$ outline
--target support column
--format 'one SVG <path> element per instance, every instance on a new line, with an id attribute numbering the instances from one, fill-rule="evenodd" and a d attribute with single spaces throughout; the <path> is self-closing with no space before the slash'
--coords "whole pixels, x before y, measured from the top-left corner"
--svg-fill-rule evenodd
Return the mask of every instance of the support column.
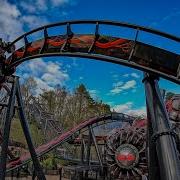
<path id="1" fill-rule="evenodd" d="M 87 151 L 86 156 L 87 154 L 86 158 L 86 162 L 87 166 L 90 166 L 90 162 L 91 150 L 92 140 L 92 136 L 91 131 L 89 126 L 88 128 L 89 132 L 88 141 L 87 147 Z M 88 178 L 88 170 L 86 170 L 85 174 L 85 178 Z"/>
<path id="2" fill-rule="evenodd" d="M 92 138 L 92 133 L 91 135 L 90 127 L 88 127 L 89 131 L 89 134 L 87 148 L 87 154 L 86 161 L 87 165 L 90 165 L 90 158 L 91 152 Z"/>
<path id="3" fill-rule="evenodd" d="M 17 98 L 17 101 L 19 108 L 18 108 L 20 120 L 23 131 L 28 145 L 29 151 L 30 152 L 34 167 L 37 177 L 40 180 L 46 180 L 45 175 L 44 176 L 43 171 L 40 164 L 36 154 L 35 149 L 33 145 L 29 129 L 27 122 L 26 115 L 25 117 L 24 107 L 21 94 L 20 88 L 19 81 L 17 81 L 17 90 L 16 94 Z"/>
<path id="4" fill-rule="evenodd" d="M 84 139 L 83 141 L 83 135 L 81 135 L 81 163 L 84 164 L 84 141 L 83 143 Z"/>
<path id="5" fill-rule="evenodd" d="M 159 167 L 161 180 L 172 180 L 179 179 L 180 175 L 180 161 L 178 155 L 177 149 L 173 132 L 170 127 L 169 118 L 162 98 L 158 84 L 158 78 L 154 76 L 147 73 L 145 75 L 144 81 L 146 97 L 146 101 L 149 113 L 151 123 L 152 123 L 153 134 L 150 140 L 149 138 L 149 141 L 151 141 L 155 144 Z"/>
<path id="6" fill-rule="evenodd" d="M 151 140 L 152 134 L 153 136 L 152 122 L 151 117 L 149 113 L 149 108 L 147 103 L 147 117 L 148 121 L 147 134 L 147 149 L 148 165 L 148 176 L 149 180 L 153 180 L 158 179 L 158 180 L 160 179 L 160 175 L 159 172 L 160 172 L 157 156 L 156 149 L 156 145 Z"/>
<path id="7" fill-rule="evenodd" d="M 0 158 L 0 178 L 1 180 L 5 180 L 6 170 L 6 163 L 8 148 L 9 137 L 11 124 L 11 119 L 12 121 L 14 111 L 15 97 L 17 86 L 17 79 L 15 78 L 13 83 L 12 84 L 11 92 L 10 95 L 7 108 L 5 120 L 4 129 L 2 139 L 1 155 Z"/>
<path id="8" fill-rule="evenodd" d="M 94 132 L 91 126 L 90 127 L 91 134 L 92 136 L 93 142 L 95 146 L 96 151 L 98 158 L 101 168 L 102 172 L 103 172 L 103 167 L 102 158 L 100 154 L 100 153 L 96 139 Z"/>

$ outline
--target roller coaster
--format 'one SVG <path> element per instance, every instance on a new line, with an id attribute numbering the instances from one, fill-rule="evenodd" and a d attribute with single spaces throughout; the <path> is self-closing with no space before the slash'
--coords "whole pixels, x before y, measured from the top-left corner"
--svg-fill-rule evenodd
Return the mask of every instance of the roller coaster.
<path id="1" fill-rule="evenodd" d="M 173 104 L 179 98 L 175 97 L 165 105 L 158 83 L 159 78 L 161 77 L 180 85 L 180 55 L 139 40 L 138 37 L 141 32 L 165 38 L 176 43 L 180 44 L 180 38 L 169 34 L 152 29 L 127 23 L 98 20 L 81 20 L 75 21 L 61 22 L 40 27 L 22 35 L 12 42 L 1 42 L 0 47 L 0 77 L 1 91 L 7 91 L 7 96 L 1 98 L 1 114 L 3 114 L 4 121 L 1 140 L 0 173 L 0 179 L 4 180 L 7 173 L 14 171 L 25 166 L 31 161 L 33 162 L 35 176 L 41 180 L 46 179 L 38 159 L 50 151 L 57 148 L 64 143 L 75 144 L 81 144 L 81 154 L 79 163 L 81 168 L 76 168 L 78 175 L 77 179 L 88 178 L 88 172 L 94 168 L 94 171 L 99 171 L 99 175 L 106 179 L 123 179 L 178 180 L 180 176 L 179 133 L 179 125 L 180 121 L 179 112 L 179 106 Z M 133 117 L 127 115 L 114 113 L 86 120 L 70 130 L 64 133 L 61 129 L 55 129 L 56 125 L 48 113 L 40 119 L 46 123 L 46 129 L 52 128 L 59 132 L 59 135 L 49 142 L 39 146 L 36 150 L 33 144 L 28 125 L 19 83 L 19 77 L 15 76 L 16 68 L 23 62 L 40 57 L 49 57 L 51 56 L 57 56 L 80 57 L 94 59 L 131 67 L 143 71 L 144 75 L 143 83 L 145 88 L 147 115 L 147 120 L 138 120 Z M 19 117 L 21 124 L 27 143 L 29 151 L 18 158 L 13 159 L 8 148 L 11 121 L 14 115 L 16 109 L 19 113 Z M 110 26 L 113 28 L 127 28 L 134 31 L 134 38 L 128 39 L 105 35 L 100 33 L 101 26 Z M 98 137 L 95 132 L 95 128 L 103 124 L 111 123 L 115 121 L 123 122 L 116 126 L 112 132 Z M 79 26 L 93 25 L 95 31 L 91 34 L 75 34 L 72 29 L 74 25 Z M 65 28 L 66 32 L 65 34 L 50 35 L 49 31 L 53 28 Z M 90 158 L 91 152 L 91 146 L 94 146 L 97 156 L 95 161 Z M 42 37 L 35 40 L 31 40 L 30 36 L 38 32 Z M 126 128 L 121 124 L 125 122 L 130 123 Z M 33 104 L 38 105 L 33 99 Z M 17 47 L 21 44 L 20 48 Z M 99 145 L 102 144 L 103 148 Z"/>

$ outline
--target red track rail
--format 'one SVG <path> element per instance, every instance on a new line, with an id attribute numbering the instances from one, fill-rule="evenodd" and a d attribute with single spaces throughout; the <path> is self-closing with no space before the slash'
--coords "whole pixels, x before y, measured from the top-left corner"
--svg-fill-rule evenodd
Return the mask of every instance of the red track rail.
<path id="1" fill-rule="evenodd" d="M 52 140 L 46 144 L 44 144 L 40 146 L 36 149 L 36 153 L 38 154 L 38 158 L 39 157 L 46 153 L 55 148 L 59 145 L 64 142 L 73 135 L 77 132 L 84 128 L 89 126 L 95 123 L 109 119 L 113 118 L 112 117 L 112 115 L 106 115 L 108 116 L 104 116 L 92 118 L 88 120 L 84 121 L 75 127 L 68 131 L 64 133 Z M 25 153 L 19 158 L 9 162 L 7 165 L 7 168 L 10 169 L 6 171 L 8 171 L 12 169 L 17 168 L 23 165 L 24 164 L 28 163 L 31 159 L 30 153 Z"/>
<path id="2" fill-rule="evenodd" d="M 5 49 L 8 53 L 10 49 L 13 49 L 9 55 L 9 56 L 4 62 L 2 71 L 4 76 L 8 76 L 13 74 L 17 66 L 23 62 L 29 60 L 40 57 L 64 56 L 73 57 L 80 57 L 100 60 L 117 64 L 123 65 L 160 76 L 178 84 L 180 84 L 179 73 L 179 66 L 180 54 L 173 53 L 164 49 L 161 49 L 154 44 L 154 46 L 150 45 L 142 41 L 138 41 L 138 32 L 143 32 L 150 33 L 153 37 L 153 35 L 157 35 L 161 37 L 166 38 L 177 43 L 180 43 L 180 38 L 172 35 L 155 30 L 135 25 L 119 22 L 104 21 L 92 20 L 81 20 L 75 21 L 61 22 L 40 27 L 31 31 L 26 33 L 15 40 Z M 124 27 L 132 29 L 136 32 L 134 39 L 125 39 L 117 37 L 107 36 L 100 34 L 99 29 L 99 25 L 105 25 L 114 27 L 117 26 Z M 95 34 L 76 34 L 72 32 L 71 27 L 72 25 L 89 24 L 96 25 Z M 51 36 L 48 32 L 49 28 L 62 26 L 66 25 L 67 34 L 59 34 L 55 36 Z M 42 38 L 31 41 L 29 36 L 36 32 L 41 32 Z M 16 43 L 24 40 L 22 47 L 18 49 L 15 48 Z M 2 82 L 5 80 L 3 78 Z"/>

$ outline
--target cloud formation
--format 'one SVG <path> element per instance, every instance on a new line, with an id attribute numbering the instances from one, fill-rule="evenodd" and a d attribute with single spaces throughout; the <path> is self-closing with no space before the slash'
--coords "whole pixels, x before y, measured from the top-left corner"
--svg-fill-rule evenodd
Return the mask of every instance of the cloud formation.
<path id="1" fill-rule="evenodd" d="M 73 0 L 51 0 L 52 4 L 55 6 L 61 6 L 69 3 L 71 3 L 69 2 Z"/>
<path id="2" fill-rule="evenodd" d="M 100 92 L 98 90 L 94 89 L 90 89 L 88 90 L 92 98 L 97 99 L 98 99 L 99 95 Z"/>
<path id="3" fill-rule="evenodd" d="M 180 17 L 180 10 L 179 9 L 175 9 L 177 10 L 174 10 L 160 19 L 157 21 L 152 22 L 149 26 L 151 27 L 151 26 L 155 27 L 160 26 L 166 23 L 171 21 L 173 19 L 177 17 Z"/>
<path id="4" fill-rule="evenodd" d="M 25 81 L 29 76 L 34 77 L 34 78 L 37 82 L 38 87 L 37 88 L 36 93 L 41 93 L 43 89 L 47 89 L 49 90 L 54 88 L 55 86 L 60 85 L 64 85 L 64 84 L 69 78 L 67 71 L 62 69 L 62 64 L 57 61 L 46 61 L 40 58 L 29 62 L 27 62 L 21 65 L 20 68 L 18 68 L 17 74 L 20 75 Z"/>
<path id="5" fill-rule="evenodd" d="M 11 4 L 6 0 L 1 0 L 0 15 L 0 37 L 1 37 L 5 40 L 9 40 L 18 36 L 23 33 L 23 24 L 20 19 L 21 13 L 17 6 L 13 4 Z"/>
<path id="6" fill-rule="evenodd" d="M 133 102 L 126 102 L 128 103 L 116 105 L 111 108 L 111 110 L 116 112 L 128 114 L 133 116 L 137 116 L 146 117 L 146 110 L 145 106 L 143 106 L 139 108 L 133 108 L 133 104 L 134 106 Z"/>
<path id="7" fill-rule="evenodd" d="M 136 73 L 131 73 L 131 76 L 135 78 L 141 78 L 139 77 L 141 76 Z"/>
<path id="8" fill-rule="evenodd" d="M 61 8 L 61 10 L 59 16 L 61 13 L 61 16 L 65 16 L 69 13 L 65 11 L 64 12 L 63 7 L 66 5 L 71 5 L 76 1 L 72 0 L 49 0 L 51 1 L 45 0 L 32 0 L 20 1 L 20 3 L 14 4 L 11 2 L 7 0 L 0 0 L 0 6 L 1 4 L 0 11 L 0 37 L 4 39 L 3 40 L 7 41 L 11 41 L 21 35 L 26 31 L 37 27 L 45 24 L 49 23 L 48 16 L 49 18 L 47 11 L 48 13 L 50 8 L 52 12 L 54 7 L 55 8 Z"/>
<path id="9" fill-rule="evenodd" d="M 113 95 L 118 94 L 126 90 L 133 89 L 137 88 L 136 87 L 136 83 L 137 84 L 135 80 L 131 80 L 126 82 L 125 83 L 121 81 L 118 82 L 113 84 L 113 88 L 114 89 L 110 90 L 110 94 Z"/>
<path id="10" fill-rule="evenodd" d="M 136 73 L 130 73 L 128 74 L 124 74 L 123 77 L 127 77 L 140 78 L 140 75 Z"/>

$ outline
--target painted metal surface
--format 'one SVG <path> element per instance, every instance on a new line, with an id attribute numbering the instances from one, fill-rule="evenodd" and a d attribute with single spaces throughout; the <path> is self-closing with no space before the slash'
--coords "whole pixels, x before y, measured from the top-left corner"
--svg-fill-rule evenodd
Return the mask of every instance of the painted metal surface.
<path id="1" fill-rule="evenodd" d="M 79 20 L 77 21 L 72 21 L 55 23 L 40 27 L 24 34 L 5 47 L 3 51 L 9 52 L 9 57 L 2 60 L 1 73 L 4 76 L 13 74 L 13 73 L 18 65 L 25 61 L 39 57 L 60 56 L 81 57 L 100 60 L 110 62 L 127 66 L 135 68 L 144 71 L 156 74 L 160 76 L 176 83 L 180 84 L 179 74 L 180 72 L 180 55 L 171 52 L 157 47 L 146 44 L 144 41 L 138 42 L 139 32 L 143 32 L 162 37 L 175 42 L 176 43 L 180 43 L 180 38 L 169 34 L 152 29 L 127 23 L 98 20 Z M 123 27 L 127 28 L 132 29 L 137 32 L 134 39 L 125 39 L 117 37 L 108 36 L 100 34 L 99 30 L 101 25 L 116 27 Z M 92 24 L 96 26 L 95 33 L 91 34 L 76 34 L 71 30 L 71 26 L 76 25 L 81 25 L 83 24 Z M 59 27 L 60 26 L 66 26 L 66 34 L 59 34 L 55 36 L 48 35 L 48 29 Z M 42 34 L 42 38 L 31 41 L 29 40 L 29 36 L 37 32 Z M 21 42 L 24 41 L 24 45 L 19 49 L 15 49 L 16 44 Z"/>
<path id="2" fill-rule="evenodd" d="M 52 140 L 47 143 L 40 146 L 36 149 L 36 152 L 39 157 L 53 149 L 69 139 L 69 138 L 77 133 L 78 135 L 80 130 L 83 132 L 82 130 L 87 127 L 94 124 L 95 125 L 99 123 L 104 121 L 108 121 L 110 118 L 111 120 L 114 115 L 117 119 L 118 120 L 124 122 L 132 121 L 132 119 L 133 117 L 119 113 L 115 113 L 111 114 L 104 116 L 92 118 L 84 121 L 75 127 L 64 133 L 58 136 Z M 7 165 L 7 167 L 9 170 L 23 165 L 23 164 L 28 162 L 32 160 L 31 159 L 30 153 L 25 153 L 19 158 L 15 160 L 10 161 Z"/>
<path id="3" fill-rule="evenodd" d="M 117 128 L 112 131 L 109 135 L 107 139 L 107 154 L 106 158 L 108 165 L 108 169 L 111 175 L 114 179 L 138 179 L 138 180 L 142 179 L 142 176 L 147 176 L 148 170 L 147 166 L 146 147 L 146 126 L 142 127 L 134 126 L 127 128 Z"/>
<path id="4" fill-rule="evenodd" d="M 135 68 L 152 74 L 158 76 L 165 78 L 180 85 L 180 55 L 163 49 L 146 44 L 146 42 L 138 42 L 137 39 L 139 30 L 164 37 L 177 42 L 180 43 L 180 38 L 161 32 L 143 27 L 130 24 L 106 21 L 82 21 L 63 22 L 49 25 L 38 28 L 21 36 L 7 46 L 4 50 L 10 54 L 9 58 L 2 57 L 0 63 L 0 83 L 3 83 L 8 75 L 12 75 L 15 71 L 17 66 L 25 61 L 39 57 L 60 56 L 81 57 L 95 59 L 127 66 Z M 145 84 L 147 105 L 152 126 L 153 133 L 151 138 L 155 138 L 156 143 L 160 145 L 155 149 L 158 156 L 158 162 L 162 165 L 160 173 L 162 179 L 176 179 L 179 175 L 179 163 L 174 139 L 172 135 L 174 134 L 170 129 L 168 116 L 162 101 L 162 98 L 159 92 L 158 83 L 147 78 L 145 78 Z M 39 156 L 48 152 L 60 144 L 66 141 L 70 137 L 81 130 L 83 128 L 91 125 L 109 117 L 107 115 L 102 117 L 96 118 L 85 121 L 69 131 L 54 139 L 47 144 L 42 145 L 36 150 L 38 155 Z M 100 35 L 98 31 L 100 24 L 126 27 L 137 30 L 136 36 L 134 40 L 120 38 L 116 37 Z M 71 30 L 70 25 L 75 24 L 96 24 L 95 34 L 74 34 Z M 66 35 L 48 36 L 48 28 L 59 26 L 66 25 L 67 31 Z M 8 167 L 13 168 L 21 165 L 26 162 L 30 161 L 30 154 L 25 154 L 15 161 L 8 163 Z M 43 31 L 43 38 L 29 42 L 27 36 L 39 31 Z M 134 176 L 139 175 L 143 175 L 143 171 L 133 167 L 134 169 L 130 171 Z M 24 45 L 18 49 L 12 48 L 18 41 L 24 40 Z M 130 175 L 128 170 L 124 175 L 122 170 L 118 177 L 123 176 L 129 177 Z M 115 167 L 113 173 L 115 176 L 120 167 Z M 127 138 L 130 132 L 126 132 L 126 136 Z M 167 146 L 167 152 L 163 151 Z M 155 103 L 157 108 L 152 107 Z M 9 51 L 10 48 L 15 50 Z M 146 148 L 143 146 L 142 151 Z M 158 124 L 159 120 L 162 124 Z M 141 139 L 137 138 L 137 142 Z M 121 137 L 120 141 L 124 140 Z M 108 149 L 113 150 L 113 147 Z M 149 138 L 148 141 L 152 141 Z M 170 173 L 175 171 L 175 173 Z"/>
<path id="5" fill-rule="evenodd" d="M 172 53 L 165 50 L 161 49 L 139 42 L 115 37 L 105 36 L 100 36 L 94 43 L 94 35 L 89 35 L 79 34 L 74 36 L 68 40 L 66 35 L 61 35 L 49 37 L 45 39 L 41 39 L 27 44 L 23 47 L 15 51 L 6 61 L 6 66 L 10 68 L 14 68 L 23 62 L 27 60 L 39 56 L 62 55 L 67 55 L 68 52 L 70 56 L 74 56 L 78 55 L 77 53 L 81 53 L 79 55 L 83 57 L 94 55 L 93 57 L 97 59 L 101 58 L 108 62 L 114 62 L 120 65 L 122 60 L 126 64 L 130 64 L 136 68 L 140 68 L 146 71 L 147 69 L 152 72 L 161 73 L 160 75 L 167 76 L 172 76 L 173 80 L 179 82 L 177 76 L 177 72 L 180 61 L 180 55 Z M 91 47 L 91 51 L 89 54 L 88 52 Z M 112 58 L 116 58 L 116 61 L 112 59 Z M 120 61 L 117 60 L 120 59 Z"/>

